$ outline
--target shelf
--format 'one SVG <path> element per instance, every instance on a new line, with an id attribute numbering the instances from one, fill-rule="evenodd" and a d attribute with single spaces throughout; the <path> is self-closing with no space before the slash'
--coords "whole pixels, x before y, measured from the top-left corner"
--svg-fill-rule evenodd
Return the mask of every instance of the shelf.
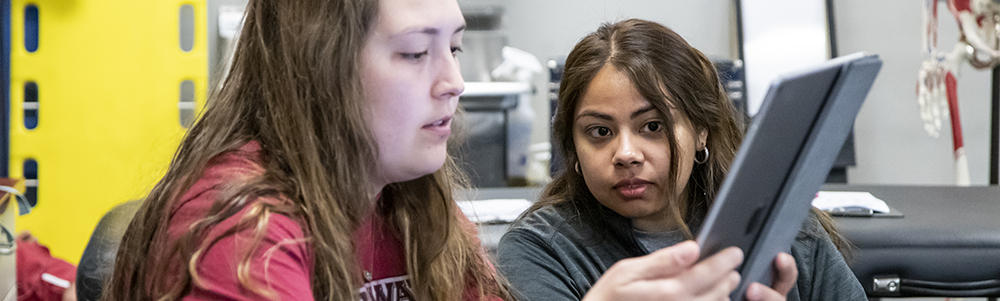
<path id="1" fill-rule="evenodd" d="M 461 96 L 487 96 L 506 95 L 527 93 L 531 91 L 531 87 L 530 83 L 524 82 L 466 82 L 464 92 Z"/>

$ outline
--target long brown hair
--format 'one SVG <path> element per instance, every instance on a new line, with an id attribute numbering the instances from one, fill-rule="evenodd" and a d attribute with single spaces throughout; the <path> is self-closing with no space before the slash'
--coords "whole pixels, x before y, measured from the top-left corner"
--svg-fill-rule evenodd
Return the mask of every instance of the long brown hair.
<path id="1" fill-rule="evenodd" d="M 694 165 L 687 185 L 680 200 L 668 204 L 670 213 L 689 239 L 694 237 L 688 225 L 700 223 L 716 196 L 742 141 L 743 131 L 736 109 L 725 93 L 714 65 L 703 53 L 692 47 L 678 34 L 666 27 L 654 22 L 636 19 L 630 19 L 621 22 L 605 24 L 581 40 L 568 55 L 559 91 L 559 102 L 553 125 L 553 134 L 557 149 L 564 155 L 566 168 L 545 189 L 539 199 L 526 214 L 549 205 L 572 205 L 596 231 L 608 233 L 612 229 L 605 219 L 598 217 L 602 208 L 587 187 L 583 177 L 574 167 L 579 163 L 572 132 L 576 109 L 589 84 L 602 68 L 613 67 L 627 76 L 643 98 L 647 99 L 664 121 L 664 128 L 672 129 L 674 121 L 670 113 L 674 109 L 688 118 L 695 129 L 708 131 L 706 146 L 710 152 L 707 162 Z M 814 210 L 820 217 L 820 221 L 839 247 L 846 245 L 827 215 Z M 671 156 L 668 187 L 675 187 L 674 182 L 679 174 L 677 156 Z M 679 153 L 673 131 L 665 131 L 669 142 L 669 154 Z"/>
<path id="2" fill-rule="evenodd" d="M 384 188 L 377 209 L 370 204 L 372 162 L 377 162 L 377 148 L 367 124 L 360 71 L 361 52 L 378 13 L 378 0 L 302 1 L 250 0 L 244 26 L 234 54 L 231 71 L 199 121 L 188 131 L 163 179 L 152 189 L 125 233 L 117 255 L 114 271 L 103 297 L 108 300 L 176 300 L 199 284 L 196 268 L 198 256 L 216 241 L 203 241 L 208 229 L 250 205 L 250 210 L 226 235 L 249 229 L 256 234 L 247 251 L 260 244 L 265 224 L 271 214 L 284 214 L 300 222 L 314 256 L 311 287 L 316 300 L 357 300 L 361 273 L 356 264 L 352 233 L 365 215 L 375 209 L 402 235 L 414 296 L 424 300 L 458 300 L 469 285 L 477 287 L 480 294 L 500 294 L 502 290 L 473 239 L 461 226 L 451 193 L 459 174 L 450 158 L 439 171 L 407 182 L 391 184 Z M 176 241 L 165 240 L 171 207 L 199 179 L 211 159 L 236 150 L 250 141 L 259 142 L 262 166 L 256 176 L 232 179 L 209 211 Z M 246 267 L 250 262 L 250 253 L 244 253 L 235 272 L 242 286 L 265 297 L 271 294 L 251 280 Z M 258 197 L 272 197 L 283 202 L 251 202 Z"/>

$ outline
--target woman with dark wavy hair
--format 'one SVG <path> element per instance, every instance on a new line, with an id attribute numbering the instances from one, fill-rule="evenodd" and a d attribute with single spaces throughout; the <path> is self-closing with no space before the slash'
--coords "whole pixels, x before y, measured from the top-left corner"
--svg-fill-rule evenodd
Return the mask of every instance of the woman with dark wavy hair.
<path id="1" fill-rule="evenodd" d="M 291 300 L 381 300 L 386 297 L 425 300 L 471 300 L 507 298 L 483 252 L 471 224 L 457 208 L 452 195 L 457 172 L 446 148 L 459 97 L 465 88 L 454 53 L 460 50 L 465 24 L 456 0 L 250 0 L 229 76 L 198 122 L 188 132 L 163 179 L 149 193 L 124 236 L 109 286 L 104 291 L 105 300 L 221 300 L 268 299 Z"/>
<path id="2" fill-rule="evenodd" d="M 498 267 L 509 281 L 514 295 L 526 300 L 725 300 L 740 281 L 735 269 L 743 257 L 738 248 L 729 248 L 698 263 L 699 247 L 691 239 L 704 218 L 736 154 L 743 135 L 733 105 L 724 92 L 713 64 L 672 30 L 653 22 L 633 19 L 605 25 L 581 40 L 568 56 L 559 92 L 559 102 L 552 130 L 559 151 L 565 156 L 567 169 L 546 187 L 539 201 L 516 221 L 499 242 Z M 781 253 L 775 260 L 775 277 L 772 287 L 756 284 L 750 285 L 746 297 L 750 300 L 847 300 L 866 300 L 865 293 L 837 248 L 845 245 L 828 216 L 815 210 L 802 229 L 789 254 Z"/>

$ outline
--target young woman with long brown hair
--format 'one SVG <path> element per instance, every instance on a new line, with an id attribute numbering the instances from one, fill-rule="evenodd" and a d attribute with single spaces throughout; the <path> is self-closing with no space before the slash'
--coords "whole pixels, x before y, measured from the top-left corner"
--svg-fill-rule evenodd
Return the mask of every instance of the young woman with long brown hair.
<path id="1" fill-rule="evenodd" d="M 556 145 L 566 159 L 567 169 L 546 187 L 539 201 L 517 220 L 499 243 L 497 266 L 510 282 L 513 295 L 526 300 L 726 300 L 740 280 L 734 269 L 743 258 L 738 248 L 730 248 L 698 263 L 698 245 L 689 241 L 703 220 L 737 152 L 742 136 L 733 105 L 724 92 L 712 62 L 673 31 L 655 22 L 633 19 L 605 25 L 581 40 L 567 57 L 553 129 Z M 747 300 L 866 300 L 863 289 L 847 266 L 831 237 L 843 245 L 829 218 L 814 210 L 813 218 L 807 220 L 789 254 L 782 253 L 775 259 L 775 277 L 772 288 L 753 283 L 746 294 Z"/>
<path id="2" fill-rule="evenodd" d="M 465 21 L 455 0 L 251 0 L 229 75 L 199 121 L 189 130 L 166 174 L 146 198 L 123 238 L 110 284 L 104 289 L 106 300 L 245 299 L 381 300 L 387 296 L 420 300 L 507 299 L 481 249 L 471 225 L 456 207 L 452 195 L 457 169 L 446 152 L 451 122 L 464 86 L 454 54 L 460 50 Z"/>

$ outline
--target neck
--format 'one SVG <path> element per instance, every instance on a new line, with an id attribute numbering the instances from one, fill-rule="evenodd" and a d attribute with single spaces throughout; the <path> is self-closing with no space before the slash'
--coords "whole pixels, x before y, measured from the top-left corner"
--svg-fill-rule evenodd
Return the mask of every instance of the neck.
<path id="1" fill-rule="evenodd" d="M 380 185 L 382 186 L 377 186 L 377 189 L 374 189 L 369 192 L 368 196 L 368 200 L 369 200 L 371 204 L 375 204 L 378 200 L 380 194 L 383 189 L 384 189 L 385 185 Z"/>
<path id="2" fill-rule="evenodd" d="M 372 186 L 371 190 L 368 191 L 367 198 L 368 205 L 363 213 L 365 215 L 371 214 L 375 209 L 380 198 L 382 190 L 388 185 L 384 184 L 378 184 Z"/>
<path id="3" fill-rule="evenodd" d="M 381 193 L 385 188 L 387 186 L 393 182 L 389 180 L 385 177 L 377 174 L 372 177 L 370 183 L 373 183 L 369 186 L 371 190 L 369 191 L 368 198 L 370 204 L 374 206 L 377 202 Z"/>

